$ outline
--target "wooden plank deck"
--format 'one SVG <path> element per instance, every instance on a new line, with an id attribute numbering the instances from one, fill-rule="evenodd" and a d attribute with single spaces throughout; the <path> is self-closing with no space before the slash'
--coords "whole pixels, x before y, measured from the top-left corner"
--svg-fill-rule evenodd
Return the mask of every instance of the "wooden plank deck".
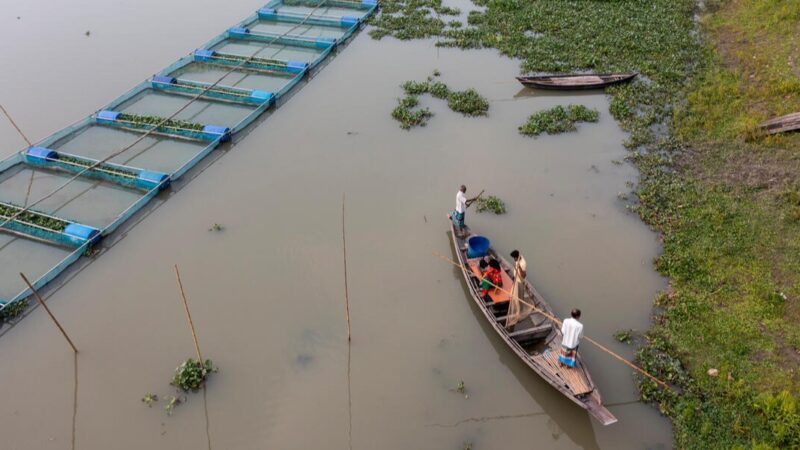
<path id="1" fill-rule="evenodd" d="M 797 112 L 772 119 L 761 123 L 759 127 L 765 130 L 769 134 L 774 134 L 791 131 L 800 130 L 800 112 Z"/>
<path id="2" fill-rule="evenodd" d="M 565 366 L 561 366 L 558 360 L 558 351 L 554 350 L 549 351 L 535 356 L 534 359 L 554 375 L 564 381 L 565 385 L 572 391 L 574 395 L 581 395 L 590 393 L 593 389 L 584 375 L 582 370 L 575 368 L 570 368 Z"/>

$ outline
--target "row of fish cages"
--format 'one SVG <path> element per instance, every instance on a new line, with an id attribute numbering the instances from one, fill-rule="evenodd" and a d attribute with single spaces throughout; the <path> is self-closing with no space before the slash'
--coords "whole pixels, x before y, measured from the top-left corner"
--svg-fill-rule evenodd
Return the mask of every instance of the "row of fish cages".
<path id="1" fill-rule="evenodd" d="M 46 138 L 0 162 L 0 311 L 28 297 L 31 293 L 18 274 L 25 273 L 37 289 L 49 283 L 118 228 L 223 143 L 230 140 L 293 89 L 309 71 L 314 70 L 338 46 L 350 39 L 377 6 L 375 0 L 275 0 L 86 118 Z"/>

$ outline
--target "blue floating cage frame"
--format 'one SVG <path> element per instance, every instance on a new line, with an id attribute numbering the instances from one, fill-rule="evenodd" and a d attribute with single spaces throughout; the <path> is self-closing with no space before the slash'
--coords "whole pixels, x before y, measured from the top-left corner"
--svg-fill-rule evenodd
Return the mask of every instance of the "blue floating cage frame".
<path id="1" fill-rule="evenodd" d="M 354 9 L 362 12 L 357 24 L 345 19 L 321 15 L 304 15 L 277 12 L 275 20 L 313 25 L 334 26 L 338 19 L 340 27 L 347 29 L 343 36 L 330 42 L 314 39 L 313 47 L 321 50 L 320 55 L 304 67 L 292 67 L 290 81 L 268 99 L 257 105 L 253 112 L 244 118 L 227 133 L 208 140 L 208 144 L 197 154 L 146 192 L 93 237 L 77 247 L 52 268 L 32 282 L 34 289 L 40 289 L 53 280 L 76 261 L 104 236 L 109 235 L 146 205 L 166 186 L 183 175 L 223 142 L 249 125 L 267 109 L 299 83 L 306 73 L 320 64 L 336 46 L 351 37 L 367 17 L 377 9 L 377 0 L 363 0 L 359 1 L 343 0 L 271 0 L 264 8 L 277 8 L 283 5 L 291 6 L 296 5 L 315 7 L 323 5 Z M 56 142 L 102 121 L 98 121 L 99 114 L 108 111 L 147 89 L 151 89 L 180 95 L 190 93 L 165 86 L 155 86 L 152 78 L 141 83 L 97 112 L 0 161 L 0 174 L 21 165 L 41 166 L 26 160 L 26 154 L 31 147 L 41 147 L 48 149 Z M 241 36 L 229 29 L 205 44 L 204 48 L 210 48 L 226 39 L 237 38 L 262 40 L 266 38 L 281 41 L 279 45 L 300 46 L 308 47 L 311 39 L 303 36 L 275 36 L 268 33 L 251 33 L 255 36 Z M 165 76 L 197 60 L 195 55 L 183 57 L 160 72 L 159 76 Z M 8 300 L 0 298 L 0 310 L 31 295 L 31 288 L 26 288 Z M 257 12 L 240 23 L 237 27 L 245 28 L 261 18 Z M 201 97 L 211 100 L 232 100 L 210 94 Z M 251 69 L 243 64 L 226 64 L 246 70 Z M 78 155 L 68 155 L 88 161 L 97 161 Z M 79 225 L 77 221 L 55 218 Z M 222 88 L 236 88 L 219 83 Z M 124 128 L 129 131 L 147 132 L 146 131 Z M 280 72 L 282 68 L 276 68 L 275 72 Z M 165 136 L 154 131 L 154 135 Z M 126 166 L 116 165 L 123 168 L 132 169 Z"/>

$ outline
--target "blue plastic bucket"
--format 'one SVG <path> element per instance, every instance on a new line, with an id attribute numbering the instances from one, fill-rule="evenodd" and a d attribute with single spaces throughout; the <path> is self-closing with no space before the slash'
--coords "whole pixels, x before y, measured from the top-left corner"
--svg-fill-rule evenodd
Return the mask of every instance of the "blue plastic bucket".
<path id="1" fill-rule="evenodd" d="M 474 258 L 481 257 L 485 256 L 491 245 L 491 243 L 489 239 L 483 236 L 478 235 L 474 235 L 467 239 L 467 254 L 469 258 Z"/>

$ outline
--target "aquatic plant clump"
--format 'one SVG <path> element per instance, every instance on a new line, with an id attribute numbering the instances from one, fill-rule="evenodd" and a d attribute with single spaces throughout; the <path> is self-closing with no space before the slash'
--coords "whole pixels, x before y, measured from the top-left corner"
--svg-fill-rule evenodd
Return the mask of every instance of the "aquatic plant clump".
<path id="1" fill-rule="evenodd" d="M 134 123 L 140 125 L 150 125 L 154 126 L 159 125 L 159 128 L 169 128 L 194 131 L 202 131 L 205 125 L 186 121 L 174 119 L 170 119 L 166 120 L 162 117 L 131 114 L 122 113 L 117 118 L 118 121 Z"/>
<path id="2" fill-rule="evenodd" d="M 201 386 L 211 372 L 218 371 L 213 365 L 211 360 L 206 359 L 204 364 L 201 365 L 198 361 L 191 358 L 189 358 L 176 368 L 174 377 L 171 383 L 185 391 L 197 391 Z"/>
<path id="3" fill-rule="evenodd" d="M 393 110 L 391 115 L 395 120 L 399 121 L 402 129 L 408 130 L 415 126 L 426 126 L 428 119 L 434 115 L 428 108 L 423 108 L 414 110 L 418 105 L 419 101 L 417 96 L 409 95 L 398 100 L 398 104 Z"/>
<path id="4" fill-rule="evenodd" d="M 407 96 L 400 100 L 398 105 L 392 113 L 392 117 L 401 122 L 401 127 L 408 130 L 413 126 L 426 124 L 428 118 L 434 114 L 427 109 L 415 111 L 409 110 L 417 105 L 419 95 L 430 94 L 437 99 L 446 99 L 451 110 L 458 112 L 466 116 L 486 116 L 490 103 L 475 90 L 471 88 L 464 91 L 451 91 L 446 84 L 433 78 L 441 75 L 439 71 L 435 69 L 433 76 L 429 76 L 426 81 L 421 82 L 415 81 L 406 81 L 401 86 Z"/>
<path id="5" fill-rule="evenodd" d="M 28 298 L 24 298 L 24 299 L 8 304 L 0 311 L 0 319 L 5 321 L 13 319 L 18 316 L 28 308 L 29 302 Z"/>
<path id="6" fill-rule="evenodd" d="M 482 196 L 476 200 L 476 212 L 480 213 L 485 212 L 491 212 L 497 215 L 506 213 L 506 207 L 504 202 L 499 198 L 493 195 L 484 197 Z"/>
<path id="7" fill-rule="evenodd" d="M 553 108 L 533 114 L 528 119 L 526 123 L 519 127 L 519 132 L 524 135 L 531 136 L 537 136 L 543 133 L 554 134 L 558 134 L 577 130 L 575 124 L 579 122 L 597 122 L 599 118 L 599 112 L 594 109 L 590 109 L 582 105 L 570 105 L 566 107 L 559 105 Z"/>
<path id="8" fill-rule="evenodd" d="M 471 88 L 466 90 L 453 92 L 449 93 L 447 98 L 450 109 L 466 116 L 486 116 L 489 106 L 489 102 L 476 91 Z"/>
<path id="9" fill-rule="evenodd" d="M 39 227 L 58 232 L 61 232 L 71 223 L 69 222 L 28 210 L 17 216 L 14 221 L 35 225 Z M 0 203 L 0 220 L 5 221 L 25 209 L 18 206 L 6 203 Z"/>
<path id="10" fill-rule="evenodd" d="M 218 85 L 211 87 L 207 85 L 193 83 L 180 80 L 172 84 L 174 86 L 192 89 L 205 90 L 207 89 L 207 92 L 212 92 L 234 96 L 241 97 L 250 97 L 250 91 L 244 89 L 232 88 Z"/>
<path id="11" fill-rule="evenodd" d="M 135 170 L 122 168 L 106 164 L 100 164 L 91 169 L 98 171 L 105 172 L 110 174 L 122 176 L 128 178 L 138 178 L 139 172 Z M 58 161 L 82 168 L 90 168 L 94 163 L 60 154 L 58 160 Z"/>
<path id="12" fill-rule="evenodd" d="M 460 14 L 459 9 L 443 6 L 442 0 L 388 0 L 381 3 L 381 10 L 380 14 L 371 18 L 368 22 L 375 27 L 369 33 L 371 37 L 378 40 L 386 36 L 392 36 L 398 39 L 403 40 L 426 38 L 440 35 L 449 26 L 454 28 L 461 25 L 458 21 L 445 22 L 439 16 L 454 16 Z M 453 22 L 459 24 L 454 26 Z"/>

